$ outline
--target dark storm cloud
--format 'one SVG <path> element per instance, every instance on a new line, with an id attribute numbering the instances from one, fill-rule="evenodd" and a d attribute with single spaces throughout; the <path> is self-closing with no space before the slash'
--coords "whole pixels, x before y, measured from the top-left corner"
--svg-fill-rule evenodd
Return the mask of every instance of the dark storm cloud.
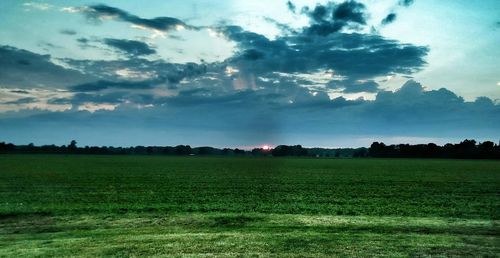
<path id="1" fill-rule="evenodd" d="M 143 42 L 123 39 L 91 39 L 81 38 L 77 41 L 86 46 L 99 47 L 103 43 L 119 50 L 134 58 L 108 61 L 63 59 L 58 60 L 84 73 L 84 82 L 75 82 L 63 79 L 65 89 L 77 93 L 67 101 L 76 105 L 83 102 L 106 103 L 133 103 L 143 105 L 157 104 L 176 105 L 203 103 L 214 105 L 224 105 L 228 103 L 251 103 L 279 109 L 286 108 L 339 107 L 356 103 L 340 99 L 330 100 L 326 92 L 331 88 L 340 89 L 345 93 L 378 92 L 378 84 L 374 81 L 375 77 L 391 74 L 411 74 L 419 70 L 426 64 L 424 59 L 429 48 L 402 43 L 372 34 L 348 33 L 339 32 L 326 35 L 310 34 L 310 27 L 283 35 L 271 40 L 263 35 L 245 30 L 238 26 L 228 26 L 215 28 L 229 40 L 237 43 L 237 51 L 233 56 L 221 62 L 196 64 L 196 63 L 175 64 L 160 60 L 147 60 L 139 57 L 152 54 L 156 51 Z M 325 5 L 319 5 L 313 10 L 305 12 L 311 17 L 313 24 L 338 22 L 361 25 L 365 23 L 364 5 L 354 1 L 348 1 L 340 4 L 329 3 Z M 103 17 L 110 16 L 130 22 L 139 18 L 116 8 L 102 6 L 92 9 Z M 346 79 L 329 82 L 324 89 L 317 88 L 317 79 L 301 76 L 325 72 L 329 71 Z M 30 61 L 22 59 L 18 62 L 20 66 L 30 66 Z M 168 97 L 154 96 L 157 91 L 167 92 Z M 66 101 L 56 96 L 52 101 L 62 103 Z M 234 68 L 236 72 L 226 72 Z M 243 100 L 237 98 L 249 98 Z"/>
<path id="2" fill-rule="evenodd" d="M 189 25 L 178 19 L 170 17 L 158 17 L 150 19 L 147 19 L 136 16 L 118 8 L 100 4 L 101 5 L 93 5 L 82 9 L 87 17 L 94 20 L 100 20 L 105 17 L 110 17 L 117 20 L 127 22 L 139 26 L 155 30 L 164 31 L 168 31 L 177 29 L 177 26 L 181 26 L 187 29 L 198 29 L 195 27 Z"/>
<path id="3" fill-rule="evenodd" d="M 332 70 L 338 75 L 347 77 L 345 83 L 350 84 L 342 86 L 349 92 L 361 91 L 376 92 L 377 87 L 373 81 L 374 77 L 390 74 L 409 75 L 420 70 L 426 65 L 425 58 L 429 51 L 428 47 L 402 43 L 374 34 L 348 33 L 341 32 L 343 28 L 354 28 L 366 25 L 366 9 L 364 5 L 355 1 L 346 1 L 339 4 L 331 2 L 322 5 L 318 5 L 312 10 L 306 8 L 301 11 L 310 17 L 311 25 L 299 31 L 294 31 L 271 40 L 260 34 L 248 31 L 238 26 L 225 26 L 217 28 L 228 40 L 236 42 L 239 51 L 234 55 L 226 60 L 226 64 L 236 67 L 242 72 L 238 75 L 243 80 L 248 79 L 247 84 L 252 84 L 253 76 L 277 77 L 271 73 L 300 73 L 304 74 Z M 367 84 L 351 83 L 359 80 L 372 82 Z M 387 23 L 395 18 L 395 13 L 387 19 Z M 302 80 L 305 85 L 309 83 Z"/>
<path id="4" fill-rule="evenodd" d="M 99 91 L 111 88 L 120 89 L 136 90 L 145 89 L 149 89 L 153 88 L 158 81 L 140 81 L 136 82 L 126 81 L 110 81 L 100 80 L 98 81 L 89 83 L 81 84 L 70 87 L 70 90 L 77 92 L 88 92 Z"/>
<path id="5" fill-rule="evenodd" d="M 135 56 L 148 55 L 155 54 L 156 50 L 152 48 L 147 44 L 143 42 L 134 40 L 119 39 L 107 38 L 103 40 L 103 43 L 116 49 L 130 56 Z"/>
<path id="6" fill-rule="evenodd" d="M 70 104 L 72 103 L 71 99 L 67 98 L 52 98 L 54 99 L 50 99 L 46 102 L 49 104 L 60 105 Z"/>
<path id="7" fill-rule="evenodd" d="M 494 128 L 499 128 L 500 124 L 500 105 L 494 105 L 493 102 L 481 98 L 474 102 L 465 102 L 463 98 L 444 88 L 437 90 L 426 91 L 420 84 L 413 81 L 409 81 L 396 92 L 384 91 L 377 94 L 376 99 L 369 108 L 363 111 L 370 120 L 377 121 L 387 121 L 399 126 L 402 130 L 406 125 L 413 125 L 414 130 L 421 128 L 435 134 L 446 133 L 440 130 L 451 131 L 469 130 L 476 128 L 484 129 L 489 127 Z M 432 132 L 432 127 L 440 132 Z"/>
<path id="8" fill-rule="evenodd" d="M 0 47 L 0 86 L 12 89 L 9 93 L 25 94 L 32 93 L 22 89 L 44 87 L 53 89 L 47 104 L 58 105 L 72 105 L 71 110 L 60 112 L 24 110 L 0 117 L 3 135 L 12 136 L 23 132 L 36 138 L 46 138 L 43 132 L 64 136 L 65 128 L 88 128 L 82 133 L 91 132 L 114 137 L 116 133 L 124 132 L 121 145 L 132 135 L 148 136 L 155 140 L 176 136 L 182 144 L 199 144 L 205 141 L 210 145 L 227 136 L 250 141 L 270 137 L 282 133 L 300 135 L 303 139 L 315 135 L 427 135 L 462 136 L 466 133 L 497 136 L 500 125 L 500 106 L 487 97 L 479 98 L 474 102 L 468 102 L 447 89 L 428 90 L 411 80 L 396 91 L 383 91 L 377 83 L 383 75 L 409 76 L 425 67 L 429 47 L 402 43 L 373 33 L 363 34 L 369 15 L 364 5 L 354 0 L 341 3 L 331 2 L 298 12 L 293 2 L 286 3 L 289 9 L 310 18 L 309 26 L 299 29 L 293 29 L 272 19 L 266 19 L 281 29 L 282 34 L 273 39 L 237 26 L 225 25 L 214 28 L 235 45 L 234 55 L 216 63 L 171 63 L 164 59 L 142 58 L 155 53 L 155 49 L 143 42 L 125 39 L 75 38 L 81 46 L 107 50 L 111 47 L 124 53 L 131 58 L 112 60 L 92 60 L 58 59 L 7 46 Z M 197 29 L 175 18 L 165 17 L 145 19 L 116 8 L 104 5 L 96 5 L 80 9 L 91 19 L 98 20 L 109 18 L 154 30 L 169 31 L 180 25 L 190 29 Z M 372 93 L 376 100 L 349 100 L 343 97 L 329 99 L 331 93 Z M 92 113 L 78 110 L 85 105 L 111 104 L 117 108 L 113 111 L 99 111 Z M 385 19 L 385 25 L 395 20 L 397 10 L 410 5 L 412 1 L 400 1 Z M 18 105 L 35 102 L 36 98 L 23 98 L 1 104 Z M 54 89 L 64 89 L 64 95 Z M 134 135 L 128 129 L 137 129 Z M 211 133 L 224 135 L 212 137 Z M 177 137 L 184 134 L 187 138 Z"/>
<path id="9" fill-rule="evenodd" d="M 332 81 L 327 84 L 327 87 L 334 89 L 343 89 L 342 92 L 345 93 L 359 93 L 364 92 L 371 93 L 375 93 L 379 91 L 379 87 L 378 83 L 372 80 L 360 81 L 346 80 L 342 80 L 344 81 Z"/>
<path id="10" fill-rule="evenodd" d="M 56 45 L 52 43 L 48 42 L 40 42 L 40 43 L 36 45 L 38 46 L 45 50 L 46 51 L 50 51 L 52 49 L 60 49 L 64 47 L 57 45 Z"/>
<path id="11" fill-rule="evenodd" d="M 311 19 L 311 26 L 306 29 L 308 33 L 322 36 L 326 36 L 338 32 L 347 27 L 355 29 L 358 26 L 366 25 L 366 16 L 365 12 L 366 8 L 364 4 L 351 0 L 338 4 L 331 2 L 324 5 L 318 4 L 313 10 L 305 9 L 303 10 Z"/>
<path id="12" fill-rule="evenodd" d="M 398 4 L 402 6 L 408 7 L 409 6 L 413 4 L 414 2 L 414 0 L 399 0 Z"/>
<path id="13" fill-rule="evenodd" d="M 82 44 L 87 44 L 91 41 L 89 39 L 85 38 L 80 38 L 76 39 L 76 41 Z"/>
<path id="14" fill-rule="evenodd" d="M 411 6 L 414 2 L 414 0 L 399 0 L 397 6 L 394 6 L 392 11 L 381 21 L 381 25 L 384 26 L 392 23 L 396 20 L 397 16 L 397 10 L 401 8 L 402 7 L 407 7 Z"/>
<path id="15" fill-rule="evenodd" d="M 287 24 L 279 22 L 272 18 L 268 17 L 263 17 L 263 19 L 271 24 L 272 24 L 278 28 L 283 34 L 287 34 L 296 33 L 296 32 L 292 27 Z"/>
<path id="16" fill-rule="evenodd" d="M 251 49 L 243 51 L 242 57 L 247 60 L 251 60 L 254 61 L 259 59 L 264 58 L 264 53 L 259 51 L 255 49 Z"/>
<path id="17" fill-rule="evenodd" d="M 229 26 L 219 27 L 218 30 L 224 34 L 229 40 L 237 42 L 241 48 L 246 49 L 252 47 L 255 49 L 261 49 L 266 51 L 270 51 L 274 49 L 282 49 L 286 47 L 286 42 L 280 39 L 272 41 L 267 38 L 263 35 L 257 33 L 244 30 L 242 27 L 238 26 L 231 25 Z"/>
<path id="18" fill-rule="evenodd" d="M 69 104 L 76 105 L 72 107 L 74 108 L 84 103 L 105 104 L 121 104 L 127 101 L 132 101 L 135 103 L 149 103 L 153 102 L 152 96 L 144 94 L 135 94 L 128 91 L 118 91 L 114 92 L 107 93 L 95 92 L 84 92 L 74 94 L 71 98 L 54 98 L 47 101 L 50 104 L 61 105 L 65 104 Z"/>
<path id="19" fill-rule="evenodd" d="M 81 38 L 77 38 L 76 41 L 77 42 L 79 47 L 84 50 L 89 48 L 102 50 L 103 49 L 102 42 L 101 40 L 95 38 L 91 39 L 82 37 Z"/>
<path id="20" fill-rule="evenodd" d="M 203 88 L 197 88 L 179 91 L 178 95 L 164 98 L 157 98 L 153 104 L 164 104 L 168 106 L 173 106 L 178 109 L 200 107 L 201 105 L 208 106 L 214 111 L 228 108 L 247 109 L 253 109 L 257 108 L 271 110 L 306 109 L 333 108 L 337 108 L 355 104 L 355 102 L 347 101 L 343 98 L 331 100 L 325 92 L 317 92 L 313 95 L 310 91 L 305 88 L 289 85 L 289 87 L 281 87 L 272 89 L 266 88 L 254 90 L 248 89 L 223 93 L 209 89 Z"/>
<path id="21" fill-rule="evenodd" d="M 162 60 L 156 60 L 152 61 L 140 58 L 131 58 L 133 59 L 107 61 L 101 60 L 93 61 L 85 60 L 63 59 L 64 62 L 78 69 L 97 76 L 103 80 L 114 81 L 123 79 L 117 78 L 116 71 L 122 69 L 128 69 L 142 76 L 149 74 L 151 79 L 162 79 L 170 83 L 175 84 L 185 78 L 201 76 L 207 72 L 207 69 L 218 69 L 217 72 L 221 69 L 217 68 L 218 64 L 201 64 L 191 63 L 179 64 L 166 62 Z M 136 78 L 133 77 L 125 78 L 129 81 L 137 81 L 144 80 L 144 78 L 140 76 Z"/>
<path id="22" fill-rule="evenodd" d="M 131 93 L 129 93 L 123 91 L 119 92 L 115 92 L 104 94 L 83 93 L 79 93 L 75 94 L 71 101 L 72 104 L 77 104 L 89 102 L 94 103 L 103 103 L 118 104 L 123 102 L 126 98 L 126 96 Z"/>
<path id="23" fill-rule="evenodd" d="M 0 46 L 0 84 L 4 87 L 19 88 L 64 87 L 70 84 L 81 83 L 95 79 L 92 75 L 87 75 L 75 70 L 70 69 L 54 64 L 51 60 L 50 55 L 41 55 L 28 51 L 9 46 Z"/>
<path id="24" fill-rule="evenodd" d="M 366 24 L 365 16 L 364 12 L 366 8 L 365 8 L 364 4 L 351 0 L 352 1 L 347 1 L 340 4 L 336 6 L 333 12 L 333 19 L 339 21 L 352 22 L 360 24 Z"/>
<path id="25" fill-rule="evenodd" d="M 46 103 L 58 105 L 69 104 L 73 105 L 73 108 L 77 108 L 78 106 L 86 103 L 101 104 L 123 104 L 126 102 L 138 104 L 146 103 L 150 104 L 155 102 L 155 97 L 151 94 L 140 93 L 129 91 L 126 89 L 119 89 L 118 91 L 108 92 L 109 93 L 97 92 L 80 92 L 75 94 L 70 98 L 57 98 L 49 99 Z"/>
<path id="26" fill-rule="evenodd" d="M 392 13 L 388 14 L 382 21 L 381 24 L 383 25 L 387 25 L 395 21 L 397 17 L 396 13 Z"/>
<path id="27" fill-rule="evenodd" d="M 223 94 L 225 95 L 217 94 L 213 95 L 212 91 L 205 89 L 201 89 L 197 89 L 185 90 L 179 92 L 177 96 L 163 98 L 158 101 L 172 107 L 181 108 L 188 107 L 188 108 L 205 106 L 209 105 L 211 109 L 218 110 L 225 106 L 236 105 L 250 107 L 249 103 L 253 103 L 266 104 L 262 102 L 258 102 L 258 93 L 248 90 L 236 92 L 229 94 Z"/>
<path id="28" fill-rule="evenodd" d="M 69 137 L 74 135 L 65 135 L 65 128 L 88 128 L 110 137 L 123 133 L 122 137 L 129 137 L 134 130 L 157 140 L 167 136 L 181 137 L 184 144 L 241 144 L 241 141 L 260 141 L 277 130 L 282 138 L 265 139 L 282 143 L 281 140 L 300 134 L 299 142 L 312 135 L 362 137 L 366 135 L 450 137 L 451 138 L 471 135 L 497 138 L 500 125 L 500 107 L 487 98 L 479 98 L 474 102 L 466 102 L 451 91 L 444 89 L 427 91 L 418 83 L 410 81 L 394 92 L 386 91 L 379 92 L 374 101 L 362 100 L 351 101 L 340 98 L 329 100 L 321 95 L 312 99 L 308 94 L 304 100 L 297 99 L 294 103 L 276 105 L 268 102 L 271 100 L 290 97 L 285 94 L 272 94 L 264 92 L 247 90 L 225 96 L 221 95 L 210 98 L 210 91 L 205 89 L 185 91 L 177 98 L 171 97 L 161 100 L 165 105 L 156 104 L 148 109 L 138 109 L 125 105 L 118 106 L 115 111 L 99 111 L 92 114 L 74 109 L 69 111 L 31 115 L 26 119 L 2 118 L 4 137 L 12 137 L 17 133 L 26 131 L 35 137 L 43 137 L 48 131 Z M 123 98 L 92 94 L 80 94 L 77 98 L 82 102 L 116 103 L 111 101 Z M 213 138 L 212 132 L 224 135 L 223 142 L 218 137 Z M 102 139 L 101 144 L 108 143 L 106 139 Z M 170 142 L 174 138 L 164 138 Z"/>
<path id="29" fill-rule="evenodd" d="M 22 94 L 29 94 L 29 92 L 24 90 L 12 90 L 9 92 L 13 93 Z"/>
<path id="30" fill-rule="evenodd" d="M 64 35 L 67 35 L 72 36 L 77 34 L 78 33 L 74 30 L 68 29 L 63 29 L 59 31 L 61 32 L 60 33 Z"/>
<path id="31" fill-rule="evenodd" d="M 367 79 L 392 73 L 410 74 L 421 69 L 426 63 L 424 59 L 430 49 L 423 47 L 400 43 L 396 41 L 386 39 L 378 35 L 351 33 L 338 33 L 327 36 L 313 36 L 305 34 L 298 34 L 290 36 L 279 37 L 272 41 L 262 35 L 246 31 L 236 26 L 228 26 L 221 29 L 222 33 L 231 40 L 237 42 L 240 52 L 228 60 L 228 62 L 247 72 L 258 75 L 270 72 L 299 73 L 308 73 L 331 68 L 341 75 L 350 77 L 350 79 Z M 255 58 L 249 58 L 248 51 L 259 55 L 249 55 Z"/>
<path id="32" fill-rule="evenodd" d="M 342 33 L 310 34 L 311 27 L 318 24 L 339 22 L 343 26 L 362 25 L 366 24 L 365 6 L 355 1 L 347 1 L 339 4 L 331 3 L 319 5 L 313 10 L 303 10 L 311 19 L 311 26 L 298 31 L 294 31 L 271 40 L 260 34 L 247 31 L 237 26 L 223 26 L 216 29 L 230 40 L 237 43 L 237 53 L 221 63 L 185 64 L 173 64 L 162 60 L 150 61 L 140 58 L 133 58 L 128 60 L 100 61 L 63 59 L 66 64 L 97 78 L 83 83 L 68 83 L 69 90 L 86 92 L 95 91 L 116 91 L 121 88 L 149 90 L 160 85 L 173 89 L 180 87 L 179 83 L 184 80 L 183 88 L 210 88 L 211 96 L 230 94 L 233 90 L 264 88 L 274 89 L 275 84 L 262 81 L 257 77 L 264 77 L 296 90 L 299 85 L 315 85 L 313 81 L 298 77 L 286 82 L 280 73 L 295 74 L 305 74 L 333 70 L 336 74 L 347 78 L 339 88 L 344 88 L 346 92 L 377 92 L 377 86 L 373 81 L 374 77 L 390 74 L 411 74 L 419 70 L 426 64 L 424 58 L 428 51 L 427 47 L 404 44 L 372 34 Z M 92 39 L 81 38 L 77 40 L 85 47 L 97 47 L 102 42 L 131 56 L 139 57 L 143 55 L 152 54 L 156 51 L 143 42 L 123 39 Z M 116 8 L 102 5 L 96 5 L 86 9 L 87 15 L 94 18 L 111 17 L 136 24 L 144 24 L 146 20 Z M 224 72 L 227 66 L 232 66 L 240 71 L 228 77 Z M 126 70 L 131 76 L 116 74 L 121 70 Z M 156 29 L 167 28 L 147 23 Z M 370 83 L 352 83 L 357 81 L 364 81 Z M 290 91 L 283 94 L 295 94 Z M 153 80 L 155 84 L 147 84 Z"/>
<path id="33" fill-rule="evenodd" d="M 413 106 L 416 104 L 429 104 L 441 106 L 445 103 L 451 107 L 452 106 L 460 103 L 464 103 L 464 99 L 458 96 L 452 92 L 448 90 L 443 88 L 436 90 L 426 91 L 423 86 L 419 83 L 412 80 L 408 80 L 401 88 L 394 92 L 388 91 L 383 91 L 377 94 L 376 103 L 383 105 L 391 105 L 400 107 L 405 106 Z"/>
<path id="34" fill-rule="evenodd" d="M 32 97 L 25 97 L 27 98 L 22 98 L 14 101 L 10 101 L 2 103 L 2 104 L 13 105 L 26 104 L 33 103 L 37 102 L 37 99 Z"/>
<path id="35" fill-rule="evenodd" d="M 297 12 L 296 11 L 296 8 L 295 3 L 294 5 L 291 1 L 287 1 L 287 2 L 286 4 L 288 9 L 293 13 Z"/>

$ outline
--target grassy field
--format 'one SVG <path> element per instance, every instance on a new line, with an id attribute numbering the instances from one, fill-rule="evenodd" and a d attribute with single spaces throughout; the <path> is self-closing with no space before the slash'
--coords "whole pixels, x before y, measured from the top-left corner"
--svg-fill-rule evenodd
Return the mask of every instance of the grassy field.
<path id="1" fill-rule="evenodd" d="M 0 256 L 183 256 L 312 256 L 469 256 L 500 257 L 500 161 L 442 160 L 250 158 L 125 156 L 3 155 L 0 159 Z"/>

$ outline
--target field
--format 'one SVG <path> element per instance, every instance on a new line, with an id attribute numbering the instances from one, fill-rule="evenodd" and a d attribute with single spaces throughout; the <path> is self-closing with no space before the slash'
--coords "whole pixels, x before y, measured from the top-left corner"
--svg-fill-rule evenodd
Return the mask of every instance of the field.
<path id="1" fill-rule="evenodd" d="M 328 159 L 204 157 L 113 156 L 15 155 L 0 155 L 0 256 L 10 257 L 25 256 L 233 256 L 396 256 L 475 256 L 500 257 L 500 161 L 390 159 Z"/>

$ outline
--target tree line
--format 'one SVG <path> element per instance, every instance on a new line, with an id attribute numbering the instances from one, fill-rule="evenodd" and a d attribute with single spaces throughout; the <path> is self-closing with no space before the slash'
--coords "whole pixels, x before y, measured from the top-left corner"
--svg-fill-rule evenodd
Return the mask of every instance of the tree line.
<path id="1" fill-rule="evenodd" d="M 289 156 L 314 157 L 350 157 L 359 158 L 363 157 L 384 158 L 445 158 L 468 159 L 500 159 L 500 145 L 489 141 L 478 143 L 474 140 L 465 140 L 457 144 L 450 143 L 440 146 L 433 143 L 412 145 L 408 144 L 386 145 L 381 142 L 373 142 L 369 148 L 305 148 L 300 145 L 280 145 L 271 149 L 255 148 L 251 150 L 244 150 L 236 148 L 216 148 L 207 146 L 201 147 L 192 147 L 188 145 L 166 146 L 136 146 L 132 147 L 94 146 L 89 146 L 81 147 L 77 146 L 77 142 L 73 140 L 67 145 L 58 146 L 52 145 L 35 146 L 34 144 L 22 145 L 17 145 L 10 143 L 0 142 L 0 154 L 85 154 L 108 155 L 176 155 L 180 156 L 193 155 L 234 156 L 272 156 L 276 157 Z"/>
<path id="2" fill-rule="evenodd" d="M 435 158 L 476 159 L 500 159 L 500 145 L 489 141 L 478 143 L 474 140 L 465 140 L 457 144 L 453 144 L 449 143 L 442 146 L 439 146 L 433 143 L 412 145 L 408 144 L 386 145 L 384 143 L 374 142 L 370 147 L 366 155 L 372 157 L 383 157 L 406 158 Z"/>

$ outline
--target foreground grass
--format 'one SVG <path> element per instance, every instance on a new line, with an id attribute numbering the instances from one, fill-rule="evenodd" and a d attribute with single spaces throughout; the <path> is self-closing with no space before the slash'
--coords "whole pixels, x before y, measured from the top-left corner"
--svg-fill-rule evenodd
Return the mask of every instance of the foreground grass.
<path id="1" fill-rule="evenodd" d="M 273 214 L 225 214 L 221 213 L 157 214 L 127 214 L 100 215 L 31 216 L 4 218 L 0 224 L 0 254 L 9 257 L 28 255 L 55 256 L 101 256 L 106 255 L 127 256 L 176 255 L 202 255 L 234 256 L 240 254 L 250 255 L 323 256 L 375 256 L 405 256 L 440 255 L 495 256 L 500 252 L 497 235 L 499 228 L 496 223 L 488 220 L 399 217 L 287 215 Z"/>
<path id="2" fill-rule="evenodd" d="M 500 209 L 500 161 L 438 160 L 326 159 L 282 159 L 112 156 L 0 156 L 0 256 L 149 256 L 153 255 L 184 256 L 236 256 L 240 255 L 295 256 L 497 256 L 500 251 L 499 225 Z"/>

